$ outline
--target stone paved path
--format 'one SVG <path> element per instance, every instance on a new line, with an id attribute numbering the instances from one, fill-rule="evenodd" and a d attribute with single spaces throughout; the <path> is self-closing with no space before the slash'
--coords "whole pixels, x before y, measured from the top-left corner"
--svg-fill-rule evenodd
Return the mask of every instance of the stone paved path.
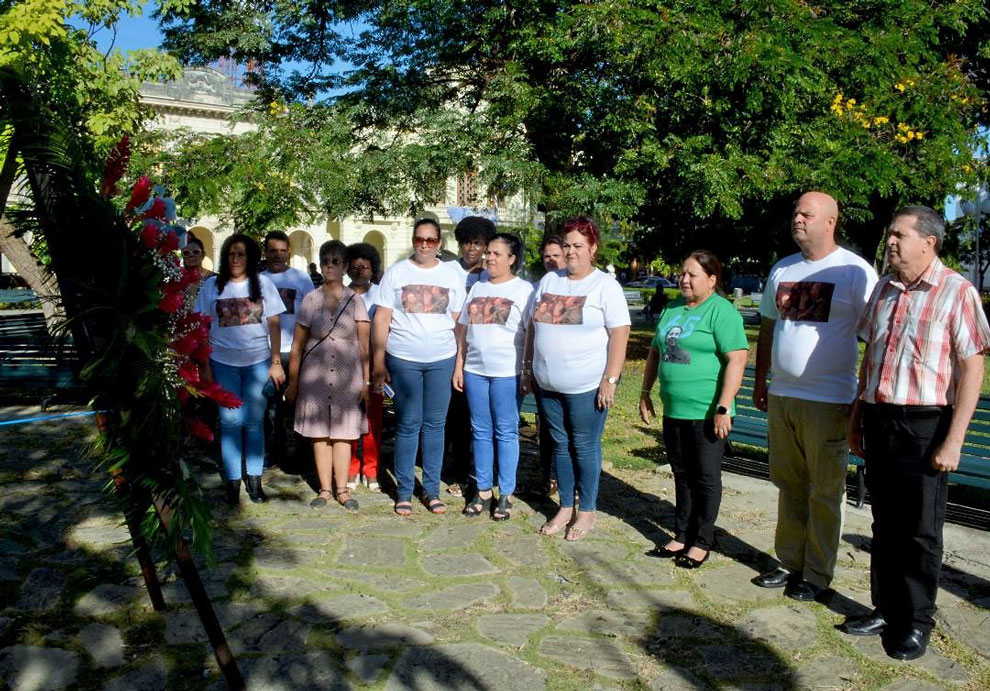
<path id="1" fill-rule="evenodd" d="M 359 490 L 360 513 L 348 514 L 335 505 L 319 513 L 308 507 L 313 492 L 299 476 L 269 470 L 265 480 L 271 500 L 266 506 L 215 507 L 217 568 L 202 575 L 251 689 L 521 690 L 602 689 L 990 689 L 990 537 L 987 533 L 948 526 L 945 586 L 939 597 L 939 625 L 930 654 L 915 664 L 892 663 L 874 639 L 851 639 L 832 627 L 868 602 L 868 512 L 849 509 L 832 603 L 804 605 L 751 585 L 748 580 L 767 564 L 777 504 L 770 483 L 727 474 L 717 551 L 705 567 L 692 573 L 642 555 L 671 523 L 673 487 L 666 467 L 653 471 L 604 471 L 598 528 L 585 540 L 574 544 L 534 534 L 553 505 L 520 501 L 511 522 L 459 516 L 460 500 L 452 501 L 450 515 L 434 517 L 417 504 L 412 518 L 395 518 L 387 496 Z M 91 425 L 86 418 L 0 429 L 0 687 L 22 691 L 48 689 L 225 689 L 185 588 L 170 571 L 164 570 L 166 613 L 152 611 L 116 509 L 80 454 Z M 219 501 L 216 474 L 203 471 L 200 478 L 212 499 Z M 29 408 L 3 408 L 0 420 L 37 411 Z"/>

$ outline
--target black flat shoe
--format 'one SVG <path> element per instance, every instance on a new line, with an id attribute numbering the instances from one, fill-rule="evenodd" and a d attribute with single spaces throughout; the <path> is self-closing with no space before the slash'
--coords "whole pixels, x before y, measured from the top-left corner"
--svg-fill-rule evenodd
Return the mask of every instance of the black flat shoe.
<path id="1" fill-rule="evenodd" d="M 679 556 L 685 552 L 687 548 L 686 546 L 676 550 L 670 550 L 663 546 L 657 545 L 651 550 L 644 553 L 647 556 L 664 559 L 673 559 Z"/>
<path id="2" fill-rule="evenodd" d="M 793 574 L 788 570 L 782 567 L 778 568 L 755 577 L 750 581 L 755 585 L 765 588 L 776 588 L 785 586 L 792 578 Z"/>
<path id="3" fill-rule="evenodd" d="M 912 660 L 922 657 L 926 652 L 931 632 L 912 627 L 900 636 L 892 637 L 884 642 L 884 649 L 889 657 L 900 660 Z"/>
<path id="4" fill-rule="evenodd" d="M 513 505 L 509 498 L 509 495 L 500 495 L 491 516 L 493 521 L 505 521 L 511 519 L 511 512 Z"/>
<path id="5" fill-rule="evenodd" d="M 690 569 L 696 569 L 701 567 L 708 559 L 711 553 L 710 549 L 701 559 L 695 559 L 689 556 L 685 552 L 676 556 L 674 560 L 675 565 L 681 568 Z"/>
<path id="6" fill-rule="evenodd" d="M 829 589 L 820 587 L 803 579 L 793 579 L 785 586 L 784 595 L 792 599 L 805 602 L 819 601 Z"/>
<path id="7" fill-rule="evenodd" d="M 870 614 L 859 617 L 851 617 L 841 624 L 837 625 L 838 630 L 850 635 L 859 636 L 869 636 L 882 634 L 886 627 L 886 622 L 882 614 L 877 610 L 873 610 Z"/>
<path id="8" fill-rule="evenodd" d="M 482 498 L 476 493 L 474 498 L 468 503 L 462 511 L 463 515 L 471 517 L 478 516 L 484 513 L 490 512 L 494 496 L 490 495 L 486 498 Z"/>

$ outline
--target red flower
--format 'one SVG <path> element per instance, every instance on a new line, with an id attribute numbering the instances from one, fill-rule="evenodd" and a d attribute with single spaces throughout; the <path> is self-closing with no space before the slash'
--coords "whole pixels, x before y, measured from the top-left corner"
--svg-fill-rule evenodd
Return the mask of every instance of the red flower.
<path id="1" fill-rule="evenodd" d="M 164 255 L 174 251 L 178 249 L 178 238 L 174 232 L 168 232 L 165 236 L 164 242 L 162 244 L 159 248 L 159 252 Z"/>
<path id="2" fill-rule="evenodd" d="M 170 314 L 176 312 L 182 308 L 184 300 L 183 295 L 176 293 L 166 293 L 159 302 L 158 306 L 160 310 Z"/>
<path id="3" fill-rule="evenodd" d="M 228 408 L 237 408 L 242 405 L 242 401 L 233 394 L 225 390 L 217 382 L 213 382 L 202 388 L 201 391 L 205 396 L 218 403 L 220 406 Z"/>
<path id="4" fill-rule="evenodd" d="M 204 423 L 200 420 L 193 418 L 187 418 L 186 420 L 190 433 L 194 436 L 208 442 L 212 441 L 214 437 L 212 430 Z"/>
<path id="5" fill-rule="evenodd" d="M 208 359 L 212 349 L 208 341 L 202 340 L 198 347 L 194 352 L 190 354 L 191 358 L 199 362 L 205 363 Z"/>
<path id="6" fill-rule="evenodd" d="M 184 355 L 189 355 L 195 351 L 196 351 L 199 346 L 198 340 L 192 335 L 188 335 L 172 342 L 171 347 L 177 352 Z"/>
<path id="7" fill-rule="evenodd" d="M 159 231 L 157 224 L 149 222 L 145 224 L 140 236 L 140 239 L 143 245 L 148 249 L 153 249 L 158 245 Z"/>
<path id="8" fill-rule="evenodd" d="M 190 396 L 189 390 L 185 386 L 178 388 L 177 393 L 177 398 L 181 404 L 185 404 L 189 400 Z"/>
<path id="9" fill-rule="evenodd" d="M 140 217 L 144 219 L 155 219 L 164 220 L 166 216 L 167 211 L 165 203 L 161 198 L 156 198 L 149 209 Z"/>
<path id="10" fill-rule="evenodd" d="M 133 187 L 131 196 L 124 213 L 129 214 L 132 210 L 141 206 L 148 200 L 152 189 L 152 184 L 150 179 L 147 175 L 143 175 L 138 180 Z"/>
<path id="11" fill-rule="evenodd" d="M 199 368 L 197 364 L 188 360 L 179 367 L 179 374 L 187 383 L 194 385 L 200 384 Z"/>
<path id="12" fill-rule="evenodd" d="M 117 144 L 109 152 L 106 163 L 104 176 L 101 188 L 101 195 L 108 198 L 118 193 L 117 183 L 125 172 L 131 155 L 128 135 L 124 134 Z"/>

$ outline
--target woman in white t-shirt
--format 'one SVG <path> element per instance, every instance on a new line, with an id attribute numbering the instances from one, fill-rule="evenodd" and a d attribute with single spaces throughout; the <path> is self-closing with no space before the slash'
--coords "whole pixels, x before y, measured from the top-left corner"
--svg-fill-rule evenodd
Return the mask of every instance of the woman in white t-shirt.
<path id="1" fill-rule="evenodd" d="M 457 349 L 454 329 L 464 298 L 464 282 L 452 267 L 438 259 L 441 243 L 440 227 L 433 218 L 421 218 L 413 228 L 413 255 L 386 270 L 379 288 L 373 325 L 373 388 L 381 391 L 386 381 L 393 386 L 396 421 L 394 460 L 397 483 L 395 511 L 400 516 L 410 516 L 415 482 L 414 466 L 421 441 L 423 462 L 422 501 L 432 513 L 445 513 L 446 507 L 438 496 L 444 444 L 444 428 L 451 391 L 451 381 Z"/>
<path id="2" fill-rule="evenodd" d="M 201 367 L 201 376 L 207 381 L 214 381 L 243 401 L 239 408 L 219 408 L 222 459 L 227 501 L 235 505 L 239 498 L 243 454 L 246 470 L 245 486 L 252 502 L 259 503 L 266 501 L 261 485 L 264 457 L 264 435 L 263 420 L 267 402 L 263 390 L 268 379 L 272 379 L 277 390 L 286 379 L 280 357 L 280 314 L 286 309 L 274 283 L 257 272 L 261 251 L 253 238 L 237 232 L 223 243 L 220 254 L 218 275 L 206 279 L 197 297 L 195 311 L 211 315 L 210 336 L 211 353 L 209 362 Z"/>
<path id="3" fill-rule="evenodd" d="M 579 217 L 563 223 L 564 270 L 548 273 L 541 279 L 534 296 L 531 322 L 523 373 L 523 392 L 531 389 L 529 377 L 534 375 L 538 386 L 537 391 L 552 438 L 561 509 L 539 529 L 542 534 L 551 535 L 567 527 L 566 540 L 580 540 L 593 528 L 602 458 L 601 440 L 608 409 L 613 404 L 616 386 L 623 367 L 631 323 L 627 305 L 621 288 L 614 278 L 594 266 L 600 236 L 597 225 L 589 217 Z M 575 489 L 580 493 L 579 511 L 574 510 Z"/>
<path id="4" fill-rule="evenodd" d="M 525 321 L 534 287 L 514 274 L 523 253 L 522 244 L 516 236 L 502 233 L 495 236 L 487 245 L 486 266 L 489 276 L 487 281 L 475 283 L 469 293 L 459 319 L 458 332 L 459 349 L 453 379 L 453 388 L 466 394 L 473 437 L 473 452 L 478 491 L 462 512 L 468 516 L 476 516 L 491 509 L 495 451 L 497 446 L 499 498 L 491 517 L 497 521 L 510 519 L 519 455 L 518 431 L 520 398 L 519 379 L 525 335 Z"/>

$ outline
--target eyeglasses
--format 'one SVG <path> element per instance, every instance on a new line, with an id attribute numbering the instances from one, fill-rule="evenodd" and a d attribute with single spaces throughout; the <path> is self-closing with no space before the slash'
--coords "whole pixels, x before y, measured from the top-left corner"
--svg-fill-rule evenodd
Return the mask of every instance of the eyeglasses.
<path id="1" fill-rule="evenodd" d="M 353 273 L 358 273 L 371 272 L 372 268 L 370 265 L 350 264 L 349 271 Z"/>
<path id="2" fill-rule="evenodd" d="M 413 245 L 416 246 L 425 245 L 428 247 L 435 247 L 439 243 L 439 239 L 435 237 L 429 237 L 415 236 L 413 239 Z"/>
<path id="3" fill-rule="evenodd" d="M 321 259 L 321 266 L 338 266 L 343 264 L 343 260 L 339 258 L 327 258 Z"/>
<path id="4" fill-rule="evenodd" d="M 198 249 L 182 249 L 182 256 L 186 257 L 195 256 L 199 256 L 202 252 Z"/>

